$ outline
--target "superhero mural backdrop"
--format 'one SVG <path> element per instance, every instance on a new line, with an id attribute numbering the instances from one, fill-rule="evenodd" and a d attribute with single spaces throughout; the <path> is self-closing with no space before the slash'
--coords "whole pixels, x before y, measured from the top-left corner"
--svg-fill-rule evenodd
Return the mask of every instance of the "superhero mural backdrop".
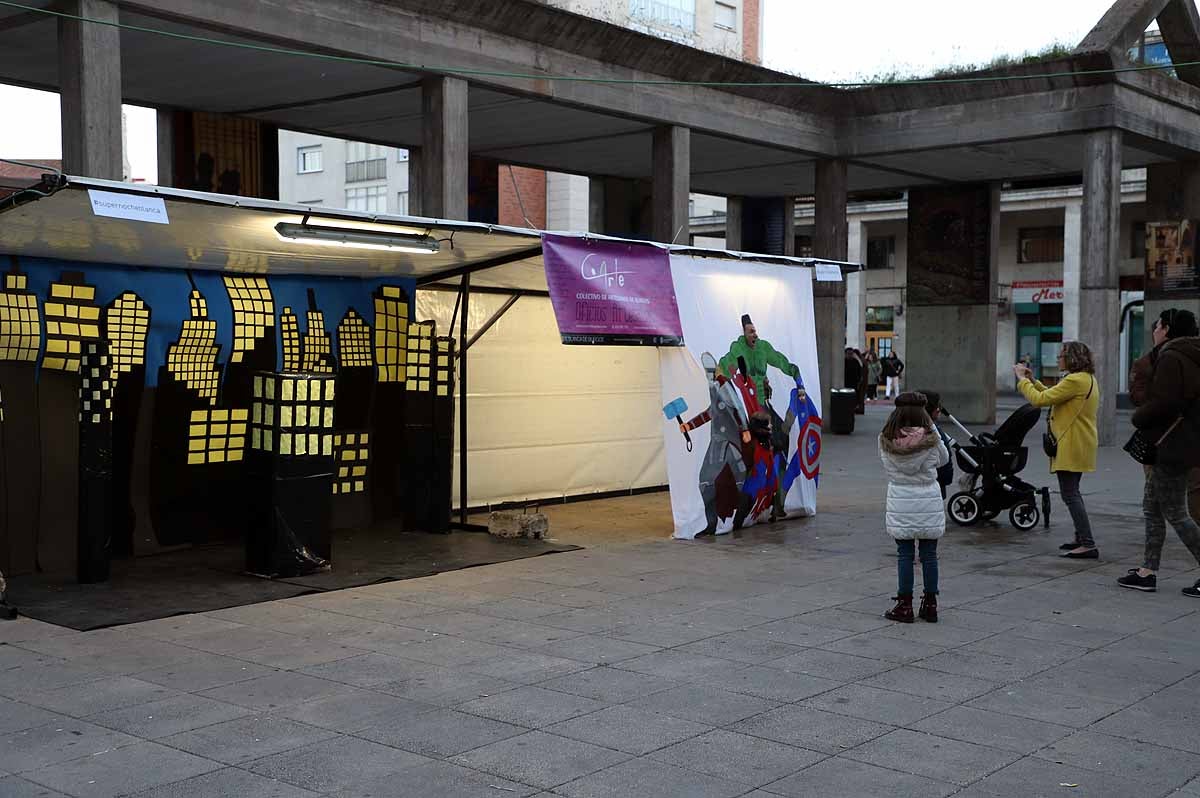
<path id="1" fill-rule="evenodd" d="M 172 546 L 244 539 L 248 570 L 267 575 L 293 575 L 330 567 L 332 530 L 396 518 L 412 529 L 446 532 L 449 522 L 453 397 L 453 342 L 438 336 L 433 323 L 412 320 L 412 281 L 228 274 L 145 269 L 10 257 L 0 296 L 0 570 L 10 575 L 39 571 L 73 572 L 81 582 L 106 579 L 110 556 L 152 553 Z"/>

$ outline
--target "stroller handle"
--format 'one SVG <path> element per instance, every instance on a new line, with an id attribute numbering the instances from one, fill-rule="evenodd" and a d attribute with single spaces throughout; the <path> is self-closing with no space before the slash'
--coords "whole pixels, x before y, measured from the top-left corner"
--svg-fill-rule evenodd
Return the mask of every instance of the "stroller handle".
<path id="1" fill-rule="evenodd" d="M 944 415 L 969 438 L 970 442 L 975 445 L 982 445 L 982 442 L 968 429 L 964 426 L 947 410 L 943 406 L 942 410 Z"/>

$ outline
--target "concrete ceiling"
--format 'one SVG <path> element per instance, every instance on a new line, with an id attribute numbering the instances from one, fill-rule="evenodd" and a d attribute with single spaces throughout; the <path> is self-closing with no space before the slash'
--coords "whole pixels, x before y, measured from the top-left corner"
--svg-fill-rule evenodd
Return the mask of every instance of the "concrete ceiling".
<path id="1" fill-rule="evenodd" d="M 411 148 L 422 141 L 419 72 L 226 47 L 126 29 L 121 33 L 123 89 L 127 102 L 246 115 L 284 127 Z M 878 90 L 845 103 L 845 113 L 856 114 L 846 127 L 830 116 L 828 94 L 812 95 L 829 130 L 847 129 L 845 142 L 825 133 L 826 146 L 846 152 L 850 191 L 888 190 L 927 183 L 1010 179 L 1080 172 L 1083 129 L 1103 117 L 1104 107 L 1063 94 L 1074 90 L 1069 81 L 1040 96 L 1018 81 L 1000 101 L 994 84 L 977 106 L 962 101 L 951 116 L 947 106 L 895 110 Z M 666 87 L 647 88 L 644 98 L 620 105 L 608 87 L 595 96 L 611 98 L 612 113 L 566 100 L 567 88 L 547 90 L 548 97 L 471 81 L 469 143 L 472 153 L 506 162 L 568 172 L 645 179 L 651 175 L 651 133 Z M 796 116 L 794 146 L 779 144 L 780 120 L 798 111 L 779 107 L 764 115 L 762 138 L 750 127 L 729 127 L 735 136 L 696 126 L 692 135 L 692 189 L 704 193 L 759 196 L 812 193 L 816 154 L 807 148 L 815 135 L 817 114 Z M 54 90 L 58 85 L 55 20 L 0 6 L 0 80 Z M 229 24 L 203 25 L 132 12 L 126 6 L 121 15 L 123 24 L 261 45 L 269 34 L 236 36 Z M 1170 153 L 1132 144 L 1125 148 L 1125 164 L 1135 167 L 1170 158 Z M 395 53 L 393 58 L 422 63 L 448 63 L 444 46 L 440 51 Z M 724 110 L 699 90 L 679 87 L 673 100 L 682 103 L 691 95 L 718 114 Z M 728 104 L 743 103 L 748 113 L 761 102 L 730 93 Z M 267 44 L 314 51 L 312 43 L 272 41 Z M 985 123 L 987 113 L 996 114 L 1003 132 Z M 683 47 L 689 57 L 704 61 L 714 58 Z M 888 152 L 892 129 L 903 142 Z M 1095 98 L 1104 87 L 1079 88 Z M 549 60 L 548 50 L 535 50 L 532 57 Z M 29 0 L 32 5 L 49 6 L 51 0 Z M 477 43 L 463 42 L 464 57 Z M 897 98 L 912 95 L 910 87 L 896 93 Z M 865 107 L 868 100 L 878 106 L 874 115 Z M 1062 116 L 1049 117 L 1048 102 Z M 933 146 L 923 147 L 918 136 L 926 136 Z M 549 7 L 536 13 L 559 14 Z M 641 89 L 620 88 L 624 95 Z"/>

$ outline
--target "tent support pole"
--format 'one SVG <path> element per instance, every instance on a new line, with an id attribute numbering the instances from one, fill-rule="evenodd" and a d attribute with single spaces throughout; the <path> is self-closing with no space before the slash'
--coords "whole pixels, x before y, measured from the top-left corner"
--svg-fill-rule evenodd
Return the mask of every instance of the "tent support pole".
<path id="1" fill-rule="evenodd" d="M 459 356 L 459 492 L 460 496 L 459 525 L 465 528 L 467 524 L 468 512 L 467 415 L 468 410 L 467 397 L 467 357 Z M 459 344 L 460 352 L 465 354 L 468 345 L 467 338 L 467 323 L 470 289 L 470 273 L 463 273 L 461 282 L 459 328 Z"/>
<path id="2" fill-rule="evenodd" d="M 517 301 L 521 295 L 514 295 L 509 297 L 501 307 L 492 315 L 457 353 L 457 357 L 461 359 L 465 358 L 466 353 L 472 345 L 484 335 Z"/>

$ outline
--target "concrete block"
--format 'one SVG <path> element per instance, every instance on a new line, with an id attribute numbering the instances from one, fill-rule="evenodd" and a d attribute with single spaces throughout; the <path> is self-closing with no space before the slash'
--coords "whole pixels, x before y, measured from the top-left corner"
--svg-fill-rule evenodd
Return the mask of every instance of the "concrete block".
<path id="1" fill-rule="evenodd" d="M 548 536 L 548 520 L 543 513 L 524 513 L 516 511 L 495 511 L 490 514 L 488 526 L 489 533 L 494 536 L 502 538 L 525 538 L 542 539 Z"/>

